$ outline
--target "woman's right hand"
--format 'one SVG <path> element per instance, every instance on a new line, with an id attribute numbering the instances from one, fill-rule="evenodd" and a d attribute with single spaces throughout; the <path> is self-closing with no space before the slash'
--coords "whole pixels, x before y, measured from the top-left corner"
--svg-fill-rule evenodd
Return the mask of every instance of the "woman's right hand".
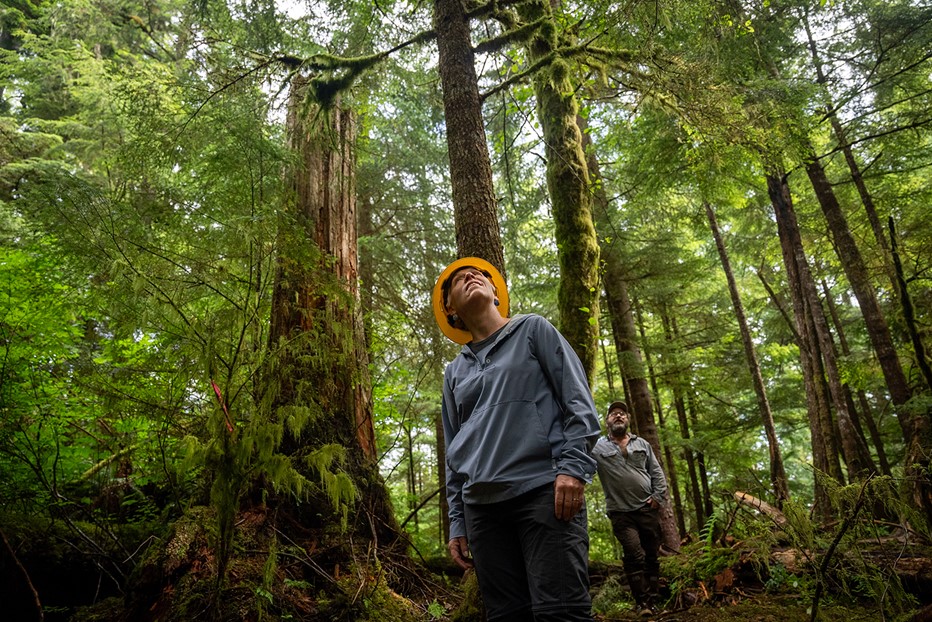
<path id="1" fill-rule="evenodd" d="M 449 551 L 452 558 L 456 564 L 465 570 L 467 570 L 473 567 L 473 563 L 469 553 L 467 540 L 465 536 L 460 536 L 450 540 L 448 544 Z"/>

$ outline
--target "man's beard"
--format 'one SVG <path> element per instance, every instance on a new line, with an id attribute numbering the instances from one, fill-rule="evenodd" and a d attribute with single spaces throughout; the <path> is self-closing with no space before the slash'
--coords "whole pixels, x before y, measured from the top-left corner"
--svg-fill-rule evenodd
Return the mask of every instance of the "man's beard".
<path id="1" fill-rule="evenodd" d="M 628 428 L 626 424 L 619 423 L 615 423 L 610 426 L 609 432 L 612 436 L 618 438 L 624 437 L 627 433 Z"/>

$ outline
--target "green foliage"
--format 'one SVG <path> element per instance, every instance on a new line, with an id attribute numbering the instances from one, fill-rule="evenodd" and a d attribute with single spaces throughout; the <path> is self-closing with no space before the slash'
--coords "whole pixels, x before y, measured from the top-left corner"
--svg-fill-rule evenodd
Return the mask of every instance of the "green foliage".
<path id="1" fill-rule="evenodd" d="M 257 0 L 245 4 L 70 0 L 54 3 L 13 0 L 0 9 L 0 478 L 0 504 L 29 516 L 54 513 L 99 542 L 116 522 L 143 531 L 155 520 L 168 524 L 191 505 L 212 501 L 215 512 L 201 516 L 226 556 L 235 555 L 234 518 L 244 495 L 321 502 L 308 515 L 332 513 L 334 532 L 349 528 L 349 510 L 360 498 L 351 481 L 352 459 L 334 439 L 305 439 L 331 417 L 327 370 L 347 361 L 346 327 L 333 327 L 327 312 L 307 319 L 316 327 L 299 343 L 269 343 L 272 286 L 282 257 L 313 267 L 320 259 L 296 220 L 281 213 L 290 200 L 282 171 L 292 163 L 279 106 L 286 80 L 303 61 L 323 102 L 341 92 L 360 113 L 357 174 L 361 290 L 365 306 L 380 462 L 400 519 L 439 487 L 435 425 L 443 366 L 457 351 L 439 335 L 425 301 L 436 274 L 457 252 L 448 185 L 446 138 L 427 3 L 312 2 L 283 15 L 273 1 Z M 564 98 L 575 97 L 587 120 L 608 201 L 598 234 L 624 263 L 657 410 L 666 420 L 660 432 L 685 483 L 681 448 L 703 451 L 717 509 L 700 531 L 692 566 L 675 571 L 677 589 L 711 577 L 730 557 L 715 544 L 726 521 L 722 500 L 738 489 L 768 498 L 767 450 L 725 283 L 700 208 L 712 202 L 720 218 L 763 372 L 792 491 L 784 537 L 802 551 L 824 551 L 838 531 L 826 533 L 808 517 L 814 481 L 829 489 L 836 516 L 850 518 L 861 495 L 867 500 L 819 578 L 831 593 L 874 599 L 892 614 L 909 605 L 891 571 L 895 547 L 886 543 L 879 561 L 862 543 L 891 535 L 868 515 L 897 521 L 928 535 L 924 519 L 896 480 L 874 479 L 864 493 L 813 473 L 805 394 L 791 323 L 786 274 L 761 169 L 761 152 L 785 160 L 807 252 L 835 303 L 852 354 L 841 357 L 842 380 L 869 397 L 872 417 L 898 478 L 906 451 L 868 336 L 799 165 L 804 138 L 819 150 L 867 262 L 906 367 L 913 359 L 894 298 L 883 278 L 883 250 L 873 236 L 824 109 L 837 110 L 881 215 L 895 217 L 920 327 L 929 324 L 932 245 L 929 123 L 929 8 L 908 2 L 817 3 L 806 8 L 825 61 L 826 81 L 816 77 L 795 5 L 734 6 L 676 0 L 657 4 L 593 2 L 557 7 L 552 19 L 534 18 L 522 26 L 493 2 L 473 12 L 489 145 L 493 156 L 512 306 L 557 319 L 559 256 L 572 242 L 556 241 L 545 171 L 555 139 L 542 135 L 532 76 Z M 444 554 L 438 496 L 405 524 L 417 552 Z M 602 322 L 604 354 L 592 386 L 600 405 L 624 391 L 607 321 Z M 616 560 L 618 551 L 595 487 L 590 498 L 592 556 Z M 261 581 L 246 590 L 271 619 L 282 601 L 274 551 Z M 769 524 L 739 521 L 728 530 L 747 539 L 764 574 Z M 690 440 L 685 444 L 671 407 L 677 389 L 695 397 Z M 770 564 L 768 585 L 812 596 L 815 585 Z M 598 301 L 585 300 L 579 321 L 595 330 Z M 314 279 L 312 287 L 335 300 L 339 284 Z M 899 415 L 928 412 L 927 392 Z M 537 58 L 523 48 L 532 41 L 550 47 Z M 373 618 L 381 596 L 372 595 L 364 614 Z M 443 603 L 434 603 L 424 615 L 440 617 Z"/>
<path id="2" fill-rule="evenodd" d="M 395 592 L 386 584 L 384 573 L 379 572 L 374 576 L 369 575 L 365 567 L 350 567 L 338 580 L 339 590 L 336 595 L 319 594 L 318 599 L 321 615 L 330 620 L 351 622 L 414 622 L 426 619 L 424 613 L 410 601 Z"/>
<path id="3" fill-rule="evenodd" d="M 765 589 L 770 592 L 778 592 L 790 589 L 800 591 L 800 586 L 798 578 L 788 572 L 783 564 L 772 564 L 769 569 L 769 577 L 765 583 Z"/>
<path id="4" fill-rule="evenodd" d="M 340 464 L 343 460 L 345 453 L 345 447 L 335 444 L 329 444 L 316 449 L 305 458 L 306 462 L 319 476 L 321 485 L 332 506 L 340 510 L 342 514 L 342 526 L 345 530 L 348 511 L 356 498 L 356 490 L 351 478 L 341 470 L 332 470 L 332 466 Z"/>
<path id="5" fill-rule="evenodd" d="M 688 545 L 682 549 L 678 557 L 664 565 L 664 576 L 670 577 L 670 587 L 671 595 L 674 599 L 679 590 L 690 587 L 699 581 L 708 584 L 713 582 L 716 575 L 735 564 L 740 556 L 740 552 L 729 547 L 716 546 L 711 543 L 696 543 Z"/>
<path id="6" fill-rule="evenodd" d="M 3 205 L 4 276 L 21 289 L 5 288 L 3 330 L 30 349 L 9 350 L 4 375 L 4 430 L 0 451 L 4 472 L 22 487 L 9 489 L 11 502 L 44 505 L 56 482 L 83 484 L 80 474 L 133 446 L 130 485 L 172 489 L 179 504 L 207 488 L 216 511 L 220 578 L 233 550 L 233 522 L 243 494 L 261 480 L 272 490 L 304 500 L 311 490 L 310 471 L 337 508 L 355 499 L 347 474 L 326 471 L 339 461 L 328 447 L 297 465 L 280 450 L 286 435 L 296 438 L 323 415 L 318 402 L 300 403 L 272 417 L 273 387 L 262 386 L 264 373 L 282 353 L 269 349 L 267 333 L 286 149 L 279 129 L 268 120 L 269 105 L 257 103 L 262 80 L 240 80 L 235 88 L 204 99 L 215 76 L 200 70 L 198 54 L 182 52 L 174 62 L 132 52 L 115 39 L 103 50 L 87 39 L 24 33 L 15 66 L 4 77 L 16 76 L 17 118 L 2 117 L 19 158 L 0 157 Z M 157 509 L 134 496 L 121 500 L 122 511 L 146 520 Z M 104 7 L 71 2 L 62 11 L 80 21 Z M 103 489 L 114 471 L 96 469 Z M 111 35 L 135 37 L 134 26 Z M 92 489 L 80 503 L 92 505 L 96 493 Z M 214 397 L 211 382 L 217 382 L 222 397 Z M 38 487 L 26 474 L 41 474 Z"/>
<path id="7" fill-rule="evenodd" d="M 904 500 L 897 481 L 888 477 L 873 477 L 866 482 L 843 486 L 821 474 L 816 475 L 824 478 L 835 512 L 842 518 L 832 530 L 824 532 L 813 523 L 806 510 L 795 503 L 788 502 L 783 510 L 787 520 L 784 530 L 796 550 L 808 555 L 807 562 L 815 578 L 793 584 L 811 596 L 819 582 L 830 598 L 870 600 L 891 616 L 903 613 L 915 607 L 915 599 L 906 593 L 896 570 L 896 561 L 902 549 L 902 544 L 887 537 L 888 527 L 878 518 L 888 515 L 923 523 L 914 506 Z"/>

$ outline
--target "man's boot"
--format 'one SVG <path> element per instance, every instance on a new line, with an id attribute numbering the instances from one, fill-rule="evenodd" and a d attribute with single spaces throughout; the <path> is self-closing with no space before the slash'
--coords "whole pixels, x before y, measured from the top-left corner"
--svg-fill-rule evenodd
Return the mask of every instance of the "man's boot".
<path id="1" fill-rule="evenodd" d="M 643 572 L 634 572 L 627 575 L 628 582 L 636 605 L 636 612 L 642 616 L 648 616 L 653 613 L 649 603 L 649 598 L 647 590 L 647 581 Z"/>
<path id="2" fill-rule="evenodd" d="M 657 607 L 660 601 L 659 582 L 659 576 L 651 574 L 647 575 L 647 583 L 646 590 L 649 604 L 653 607 Z"/>

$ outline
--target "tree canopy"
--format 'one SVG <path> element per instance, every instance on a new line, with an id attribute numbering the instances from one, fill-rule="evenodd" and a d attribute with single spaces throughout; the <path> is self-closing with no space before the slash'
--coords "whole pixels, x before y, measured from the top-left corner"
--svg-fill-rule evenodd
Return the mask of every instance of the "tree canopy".
<path id="1" fill-rule="evenodd" d="M 501 256 L 513 313 L 540 313 L 561 328 L 584 358 L 599 409 L 619 398 L 635 405 L 639 432 L 656 446 L 671 484 L 669 540 L 676 545 L 756 536 L 770 525 L 735 496 L 742 492 L 769 503 L 790 522 L 784 534 L 800 549 L 837 538 L 844 548 L 865 531 L 836 525 L 864 517 L 863 530 L 928 539 L 932 520 L 932 379 L 928 352 L 932 322 L 932 6 L 915 0 L 574 2 L 437 0 L 433 3 L 336 1 L 10 0 L 0 10 L 0 473 L 0 531 L 9 543 L 0 559 L 26 562 L 8 585 L 29 587 L 16 610 L 66 617 L 106 595 L 123 599 L 122 615 L 155 606 L 161 586 L 142 570 L 156 563 L 166 584 L 213 577 L 195 605 L 241 619 L 374 619 L 395 605 L 397 620 L 450 617 L 463 595 L 442 580 L 420 578 L 413 563 L 431 565 L 446 552 L 442 430 L 439 419 L 443 367 L 458 351 L 434 325 L 429 293 L 441 269 L 467 248 Z M 863 593 L 892 616 L 916 604 L 877 588 L 898 575 L 895 566 L 862 561 Z M 67 547 L 99 585 L 57 594 L 49 550 Z M 478 91 L 450 106 L 464 74 L 451 71 L 449 11 L 455 9 Z M 599 489 L 588 493 L 593 562 L 618 558 Z M 309 213 L 298 188 L 301 175 L 327 199 Z M 343 257 L 318 236 L 326 228 L 345 236 Z M 306 146 L 344 169 L 310 168 Z M 808 595 L 834 586 L 823 568 Z M 203 546 L 205 569 L 199 575 L 192 551 Z M 370 424 L 375 442 L 370 456 L 361 430 Z M 163 619 L 186 619 L 177 601 Z M 326 220 L 340 209 L 353 228 Z"/>

